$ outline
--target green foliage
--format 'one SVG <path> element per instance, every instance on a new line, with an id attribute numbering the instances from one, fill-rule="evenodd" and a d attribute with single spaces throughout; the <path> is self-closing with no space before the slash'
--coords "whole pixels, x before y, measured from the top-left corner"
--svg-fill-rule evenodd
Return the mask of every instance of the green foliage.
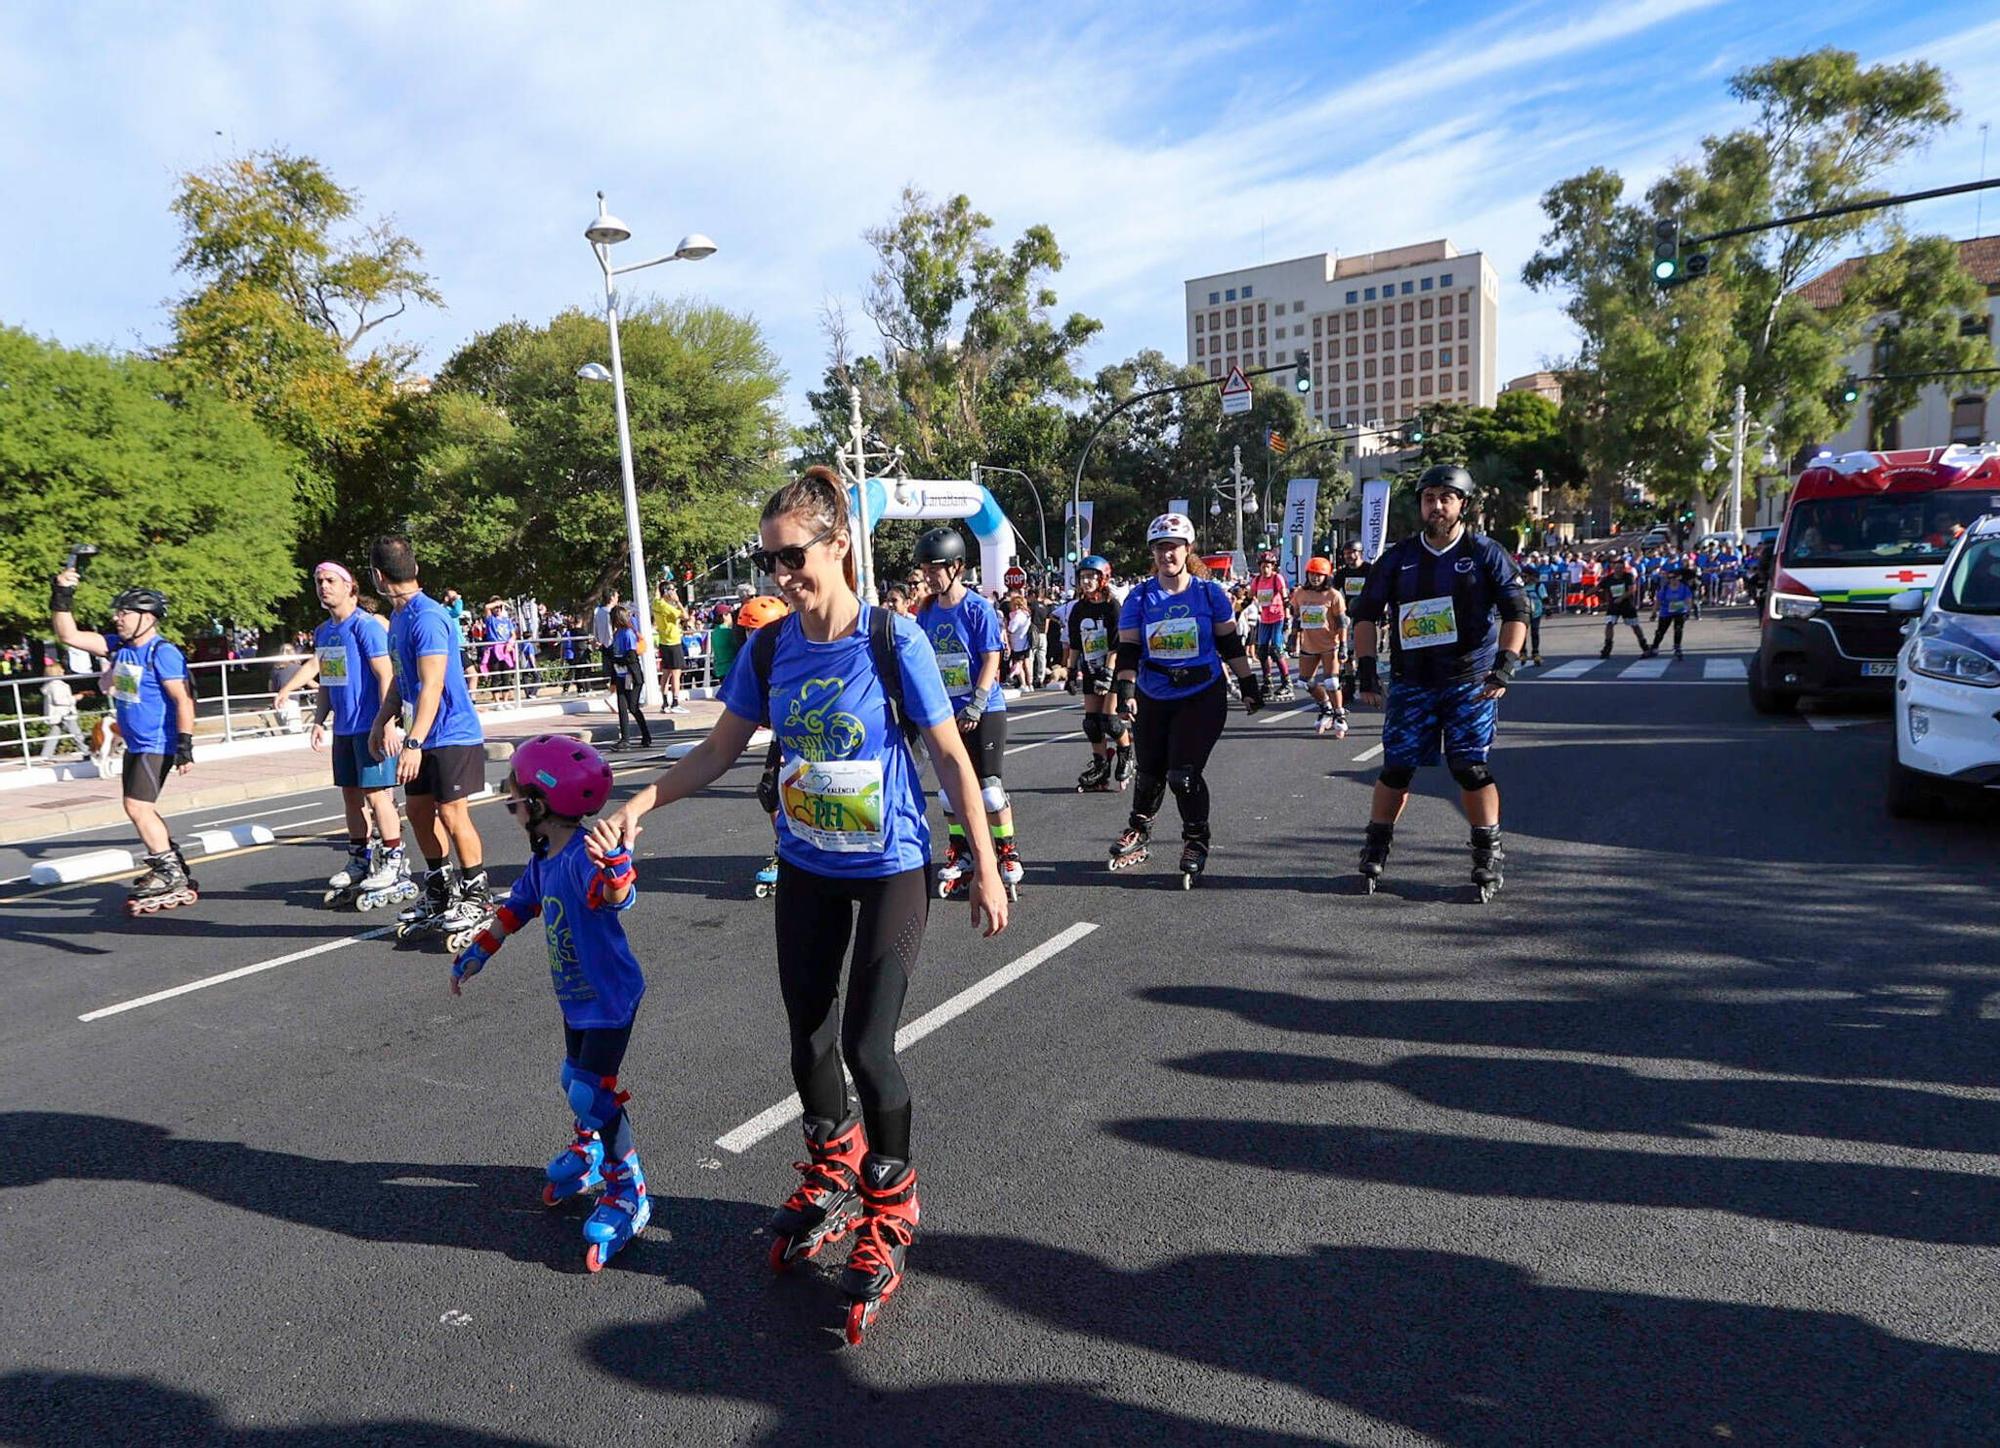
<path id="1" fill-rule="evenodd" d="M 1532 525 L 1532 495 L 1537 486 L 1555 490 L 1558 498 L 1585 480 L 1585 467 L 1562 428 L 1560 410 L 1552 400 L 1531 391 L 1502 392 L 1492 408 L 1449 402 L 1424 409 L 1425 437 L 1418 449 L 1419 467 L 1452 462 L 1466 467 L 1480 489 L 1479 516 L 1482 528 L 1496 535 L 1511 534 Z"/>
<path id="2" fill-rule="evenodd" d="M 1564 421 L 1601 495 L 1641 482 L 1667 502 L 1691 501 L 1709 524 L 1726 481 L 1727 468 L 1703 473 L 1709 431 L 1724 425 L 1741 384 L 1751 413 L 1774 425 L 1783 454 L 1838 431 L 1844 414 L 1833 396 L 1845 353 L 1861 340 L 1870 318 L 1884 311 L 1911 315 L 1909 354 L 1960 362 L 1947 337 L 1951 311 L 1971 297 L 1948 244 L 1905 243 L 1890 223 L 1888 253 L 1865 268 L 1837 306 L 1816 310 L 1796 290 L 1858 240 L 1884 230 L 1881 214 L 1869 213 L 1792 224 L 1715 245 L 1708 278 L 1662 293 L 1650 280 L 1650 222 L 1656 216 L 1676 216 L 1693 236 L 1882 196 L 1879 177 L 1955 118 L 1942 71 L 1924 62 L 1863 68 L 1851 52 L 1824 49 L 1741 71 L 1731 82 L 1732 95 L 1756 111 L 1748 125 L 1701 141 L 1701 160 L 1675 167 L 1634 204 L 1616 173 L 1599 168 L 1559 183 L 1541 198 L 1549 227 L 1523 275 L 1530 288 L 1559 292 L 1583 343 L 1565 378 Z"/>
<path id="3" fill-rule="evenodd" d="M 304 587 L 293 557 L 295 456 L 269 439 L 246 409 L 155 362 L 69 350 L 6 327 L 0 336 L 0 507 L 9 521 L 0 541 L 0 620 L 7 628 L 46 632 L 48 583 L 71 543 L 92 542 L 103 548 L 78 593 L 78 617 L 88 625 L 108 623 L 108 600 L 121 587 L 143 584 L 160 588 L 170 598 L 169 634 L 189 638 L 214 619 L 256 626 L 274 620 L 276 604 Z"/>
<path id="4" fill-rule="evenodd" d="M 403 403 L 392 430 L 396 495 L 431 577 L 473 591 L 534 590 L 554 602 L 597 598 L 609 587 L 630 588 L 612 387 L 578 380 L 577 368 L 610 355 L 604 320 L 572 309 L 541 326 L 513 322 L 473 338 L 447 363 L 429 397 Z M 620 322 L 641 531 L 650 570 L 695 566 L 754 535 L 761 500 L 779 481 L 781 371 L 754 322 L 721 309 L 687 303 L 653 303 Z"/>

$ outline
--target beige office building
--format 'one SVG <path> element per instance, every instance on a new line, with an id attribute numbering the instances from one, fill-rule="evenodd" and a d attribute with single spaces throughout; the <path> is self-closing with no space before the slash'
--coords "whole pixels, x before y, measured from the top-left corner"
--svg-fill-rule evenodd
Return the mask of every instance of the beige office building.
<path id="1" fill-rule="evenodd" d="M 1491 406 L 1497 396 L 1496 357 L 1498 278 L 1481 252 L 1460 253 L 1447 239 L 1343 258 L 1328 253 L 1192 279 L 1184 286 L 1189 360 L 1213 377 L 1225 377 L 1232 365 L 1246 368 L 1290 364 L 1301 349 L 1311 358 L 1314 389 L 1304 400 L 1315 422 L 1328 428 L 1400 421 L 1435 402 L 1452 401 Z"/>

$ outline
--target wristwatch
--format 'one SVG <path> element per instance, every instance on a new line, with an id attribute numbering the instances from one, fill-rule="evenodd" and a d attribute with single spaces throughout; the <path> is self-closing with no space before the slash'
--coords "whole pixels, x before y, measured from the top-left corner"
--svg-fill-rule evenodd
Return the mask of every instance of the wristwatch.
<path id="1" fill-rule="evenodd" d="M 426 740 L 411 737 L 406 735 L 403 746 L 405 750 L 413 749 L 419 751 L 425 750 Z"/>

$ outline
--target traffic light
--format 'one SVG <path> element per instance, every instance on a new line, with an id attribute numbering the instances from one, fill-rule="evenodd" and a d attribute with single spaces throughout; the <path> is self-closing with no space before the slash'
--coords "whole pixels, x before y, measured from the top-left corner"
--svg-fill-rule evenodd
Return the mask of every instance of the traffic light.
<path id="1" fill-rule="evenodd" d="M 1307 352 L 1302 349 L 1297 349 L 1294 354 L 1295 362 L 1295 390 L 1301 394 L 1309 394 L 1313 388 L 1313 380 Z"/>
<path id="2" fill-rule="evenodd" d="M 1850 373 L 1844 376 L 1841 386 L 1841 401 L 1846 404 L 1852 404 L 1858 401 L 1860 393 L 1860 381 L 1855 375 Z"/>
<path id="3" fill-rule="evenodd" d="M 1696 520 L 1696 513 L 1691 509 L 1683 511 L 1680 520 L 1683 525 L 1692 525 Z"/>
<path id="4" fill-rule="evenodd" d="M 1413 445 L 1420 445 L 1426 437 L 1426 427 L 1421 417 L 1416 417 L 1410 424 L 1407 430 L 1408 441 Z"/>
<path id="5" fill-rule="evenodd" d="M 1663 288 L 1674 286 L 1682 277 L 1682 264 L 1680 256 L 1680 222 L 1673 218 L 1663 217 L 1655 220 L 1653 227 L 1654 237 L 1652 275 L 1655 283 Z"/>

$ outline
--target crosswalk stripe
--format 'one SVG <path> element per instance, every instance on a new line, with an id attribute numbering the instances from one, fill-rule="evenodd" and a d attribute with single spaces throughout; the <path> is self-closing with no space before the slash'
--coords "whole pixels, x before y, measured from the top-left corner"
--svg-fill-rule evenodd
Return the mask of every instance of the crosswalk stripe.
<path id="1" fill-rule="evenodd" d="M 1587 659 L 1577 659 L 1558 665 L 1539 675 L 1539 677 L 1550 679 L 1565 679 L 1581 677 L 1595 667 L 1598 661 Z"/>
<path id="2" fill-rule="evenodd" d="M 1747 680 L 1747 666 L 1745 661 L 1739 658 L 1711 658 L 1704 661 L 1703 668 L 1703 677 L 1707 680 Z"/>
<path id="3" fill-rule="evenodd" d="M 1662 678 L 1666 674 L 1670 660 L 1658 657 L 1641 659 L 1633 662 L 1618 672 L 1618 678 L 1641 680 Z"/>

